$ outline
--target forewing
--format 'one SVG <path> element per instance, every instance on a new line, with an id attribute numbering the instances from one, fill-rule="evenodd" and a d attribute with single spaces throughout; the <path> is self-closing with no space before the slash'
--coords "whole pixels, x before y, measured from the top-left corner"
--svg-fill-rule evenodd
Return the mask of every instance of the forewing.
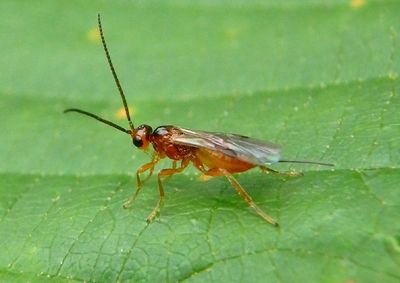
<path id="1" fill-rule="evenodd" d="M 258 140 L 241 135 L 190 130 L 189 129 L 179 128 L 183 134 L 173 136 L 173 141 L 178 144 L 186 145 L 200 148 L 204 148 L 220 152 L 229 156 L 234 157 L 240 160 L 257 165 L 262 165 L 268 163 L 278 162 L 280 158 L 280 147 L 272 143 Z"/>

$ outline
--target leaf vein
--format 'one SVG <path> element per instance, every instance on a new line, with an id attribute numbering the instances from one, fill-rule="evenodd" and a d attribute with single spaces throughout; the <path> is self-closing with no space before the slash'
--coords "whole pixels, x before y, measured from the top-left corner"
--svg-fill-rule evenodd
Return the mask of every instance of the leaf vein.
<path id="1" fill-rule="evenodd" d="M 67 258 L 71 253 L 71 252 L 74 247 L 78 242 L 80 238 L 86 231 L 86 230 L 89 226 L 100 214 L 103 209 L 103 206 L 101 206 L 91 219 L 85 224 L 80 232 L 71 244 L 61 262 L 56 272 L 56 276 L 59 276 L 62 268 Z M 109 202 L 115 194 L 121 187 L 127 183 L 128 182 L 122 182 L 124 183 L 120 183 L 111 193 L 111 196 L 108 198 L 106 198 L 105 204 L 109 203 Z"/>

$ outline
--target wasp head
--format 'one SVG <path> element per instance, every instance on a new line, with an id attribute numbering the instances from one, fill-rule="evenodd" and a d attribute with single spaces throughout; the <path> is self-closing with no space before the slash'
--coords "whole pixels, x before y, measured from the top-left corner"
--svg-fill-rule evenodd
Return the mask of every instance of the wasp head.
<path id="1" fill-rule="evenodd" d="M 152 132 L 152 128 L 150 126 L 146 125 L 141 125 L 138 127 L 133 131 L 131 133 L 132 140 L 134 145 L 138 148 L 143 150 L 147 150 L 148 146 L 149 145 Z"/>

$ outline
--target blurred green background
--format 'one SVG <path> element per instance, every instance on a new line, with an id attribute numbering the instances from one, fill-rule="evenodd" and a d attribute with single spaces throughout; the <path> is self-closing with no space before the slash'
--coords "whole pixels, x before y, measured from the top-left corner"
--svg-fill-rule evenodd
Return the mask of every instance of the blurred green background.
<path id="1" fill-rule="evenodd" d="M 400 135 L 399 97 L 400 41 L 399 2 L 378 0 L 324 1 L 182 1 L 3 1 L 0 6 L 0 198 L 0 280 L 6 282 L 76 282 L 150 281 L 161 282 L 192 281 L 275 282 L 398 282 L 400 259 L 399 191 Z M 263 209 L 280 222 L 281 229 L 273 228 L 254 214 L 221 177 L 203 183 L 193 168 L 165 182 L 166 200 L 159 220 L 148 226 L 144 220 L 158 199 L 155 178 L 149 181 L 130 210 L 122 210 L 122 204 L 134 190 L 134 171 L 150 158 L 133 147 L 129 138 L 114 130 L 82 116 L 62 113 L 64 108 L 77 107 L 98 114 L 123 126 L 128 126 L 121 114 L 121 104 L 97 34 L 97 11 L 102 14 L 104 32 L 136 125 L 144 123 L 154 126 L 172 124 L 188 128 L 239 133 L 283 145 L 283 158 L 329 161 L 337 164 L 334 170 L 316 166 L 274 165 L 275 170 L 294 169 L 306 173 L 303 177 L 289 179 L 264 175 L 255 170 L 237 178 Z M 171 166 L 167 160 L 160 163 L 160 168 Z"/>

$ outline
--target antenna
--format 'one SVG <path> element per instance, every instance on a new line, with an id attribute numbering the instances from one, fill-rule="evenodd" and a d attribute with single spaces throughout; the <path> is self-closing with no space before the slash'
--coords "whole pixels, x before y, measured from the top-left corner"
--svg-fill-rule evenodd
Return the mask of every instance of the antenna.
<path id="1" fill-rule="evenodd" d="M 109 53 L 106 43 L 101 23 L 101 17 L 99 12 L 98 15 L 98 26 L 104 50 L 114 79 L 123 102 L 124 107 L 127 119 L 129 123 L 129 125 L 132 131 L 135 129 L 130 117 L 130 115 L 126 99 L 121 85 L 118 78 Z M 92 117 L 94 116 L 92 116 L 87 114 L 87 111 L 86 113 L 82 113 Z M 75 111 L 78 112 L 80 111 Z"/>
<path id="2" fill-rule="evenodd" d="M 63 111 L 64 113 L 73 112 L 78 112 L 78 113 L 86 115 L 95 119 L 99 121 L 117 129 L 128 134 L 131 134 L 131 131 L 123 128 L 123 127 L 120 126 L 102 118 L 96 115 L 86 111 L 74 108 L 70 108 Z"/>

